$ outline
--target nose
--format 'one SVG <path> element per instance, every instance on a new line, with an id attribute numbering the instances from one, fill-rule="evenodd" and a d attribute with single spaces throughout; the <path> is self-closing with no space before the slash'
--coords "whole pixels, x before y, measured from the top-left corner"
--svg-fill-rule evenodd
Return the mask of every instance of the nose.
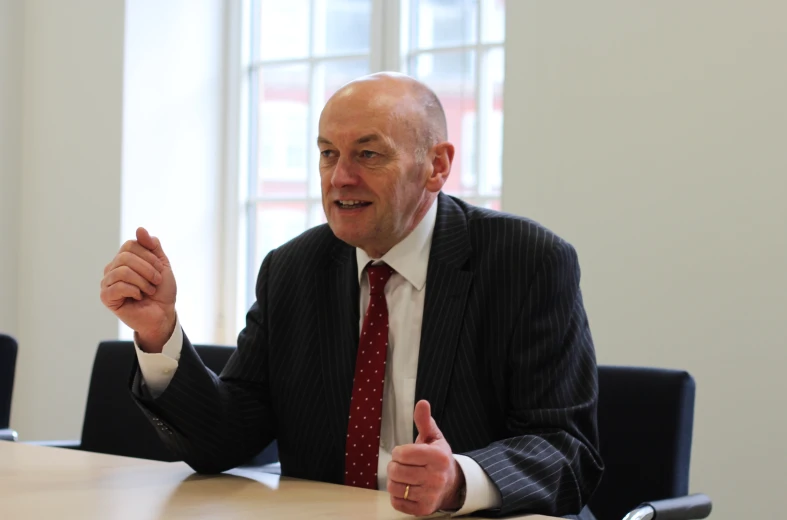
<path id="1" fill-rule="evenodd" d="M 337 162 L 331 177 L 331 183 L 334 188 L 341 188 L 349 186 L 354 186 L 359 184 L 359 178 L 352 162 L 347 157 L 340 157 Z"/>

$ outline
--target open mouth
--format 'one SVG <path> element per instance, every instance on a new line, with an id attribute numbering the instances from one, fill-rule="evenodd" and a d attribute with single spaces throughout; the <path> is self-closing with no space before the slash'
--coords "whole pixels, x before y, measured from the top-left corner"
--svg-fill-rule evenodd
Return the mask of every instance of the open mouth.
<path id="1" fill-rule="evenodd" d="M 335 201 L 335 205 L 341 209 L 346 210 L 350 210 L 363 208 L 372 204 L 369 202 L 357 200 L 342 200 L 340 201 Z"/>

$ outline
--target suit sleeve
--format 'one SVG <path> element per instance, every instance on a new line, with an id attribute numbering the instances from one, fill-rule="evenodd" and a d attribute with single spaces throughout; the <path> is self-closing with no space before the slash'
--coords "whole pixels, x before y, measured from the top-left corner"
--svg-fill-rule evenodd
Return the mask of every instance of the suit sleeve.
<path id="1" fill-rule="evenodd" d="M 242 464 L 256 455 L 276 438 L 276 418 L 271 406 L 268 374 L 266 316 L 267 302 L 266 291 L 270 258 L 270 254 L 263 263 L 257 283 L 257 301 L 248 312 L 246 326 L 239 336 L 237 349 L 232 355 L 219 377 L 203 364 L 185 333 L 177 371 L 164 392 L 154 398 L 146 388 L 138 367 L 134 367 L 131 382 L 131 390 L 135 400 L 153 424 L 163 442 L 196 471 L 202 473 L 218 473 Z"/>
<path id="2" fill-rule="evenodd" d="M 579 287 L 579 268 L 576 253 L 569 244 L 559 240 L 545 256 L 530 286 L 508 348 L 508 385 L 506 427 L 509 437 L 465 454 L 475 460 L 489 476 L 500 491 L 502 502 L 501 509 L 486 512 L 492 515 L 506 515 L 514 513 L 534 513 L 558 516 L 578 513 L 585 506 L 600 480 L 603 468 L 598 449 L 596 410 L 598 393 L 595 354 Z"/>

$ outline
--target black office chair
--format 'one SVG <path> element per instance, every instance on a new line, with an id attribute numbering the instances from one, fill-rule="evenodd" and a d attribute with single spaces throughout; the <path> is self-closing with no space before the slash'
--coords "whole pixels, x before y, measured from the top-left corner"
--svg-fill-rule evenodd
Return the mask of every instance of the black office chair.
<path id="1" fill-rule="evenodd" d="M 131 397 L 129 387 L 131 368 L 136 355 L 133 342 L 117 341 L 100 342 L 94 361 L 88 394 L 81 439 L 77 441 L 39 441 L 34 444 L 77 449 L 87 451 L 163 461 L 177 460 L 159 438 L 154 428 Z M 208 368 L 219 374 L 235 348 L 233 346 L 195 345 L 198 354 Z M 255 467 L 278 462 L 277 446 L 275 441 L 247 464 Z"/>
<path id="2" fill-rule="evenodd" d="M 5 334 L 0 334 L 0 429 L 8 428 L 10 423 L 10 418 L 11 404 L 13 392 L 18 345 L 14 338 Z"/>
<path id="3" fill-rule="evenodd" d="M 710 514 L 712 503 L 704 494 L 687 496 L 689 487 L 689 471 L 694 413 L 695 383 L 691 375 L 683 371 L 634 367 L 598 366 L 599 392 L 598 421 L 601 455 L 606 467 L 602 480 L 589 505 L 598 520 L 618 520 L 627 515 L 626 519 L 647 520 L 653 518 L 665 520 L 689 520 L 705 518 Z"/>
<path id="4" fill-rule="evenodd" d="M 9 429 L 10 419 L 11 404 L 13 392 L 18 345 L 15 339 L 8 335 L 0 334 L 0 440 L 16 440 L 16 433 Z"/>

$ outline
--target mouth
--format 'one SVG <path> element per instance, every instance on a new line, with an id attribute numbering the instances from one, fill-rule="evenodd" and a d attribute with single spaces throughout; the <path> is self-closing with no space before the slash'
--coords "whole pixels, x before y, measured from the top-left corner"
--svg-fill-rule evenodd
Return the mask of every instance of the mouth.
<path id="1" fill-rule="evenodd" d="M 344 211 L 348 211 L 359 210 L 367 207 L 371 205 L 371 202 L 364 201 L 358 200 L 346 199 L 348 200 L 338 200 L 333 203 L 341 210 Z"/>

